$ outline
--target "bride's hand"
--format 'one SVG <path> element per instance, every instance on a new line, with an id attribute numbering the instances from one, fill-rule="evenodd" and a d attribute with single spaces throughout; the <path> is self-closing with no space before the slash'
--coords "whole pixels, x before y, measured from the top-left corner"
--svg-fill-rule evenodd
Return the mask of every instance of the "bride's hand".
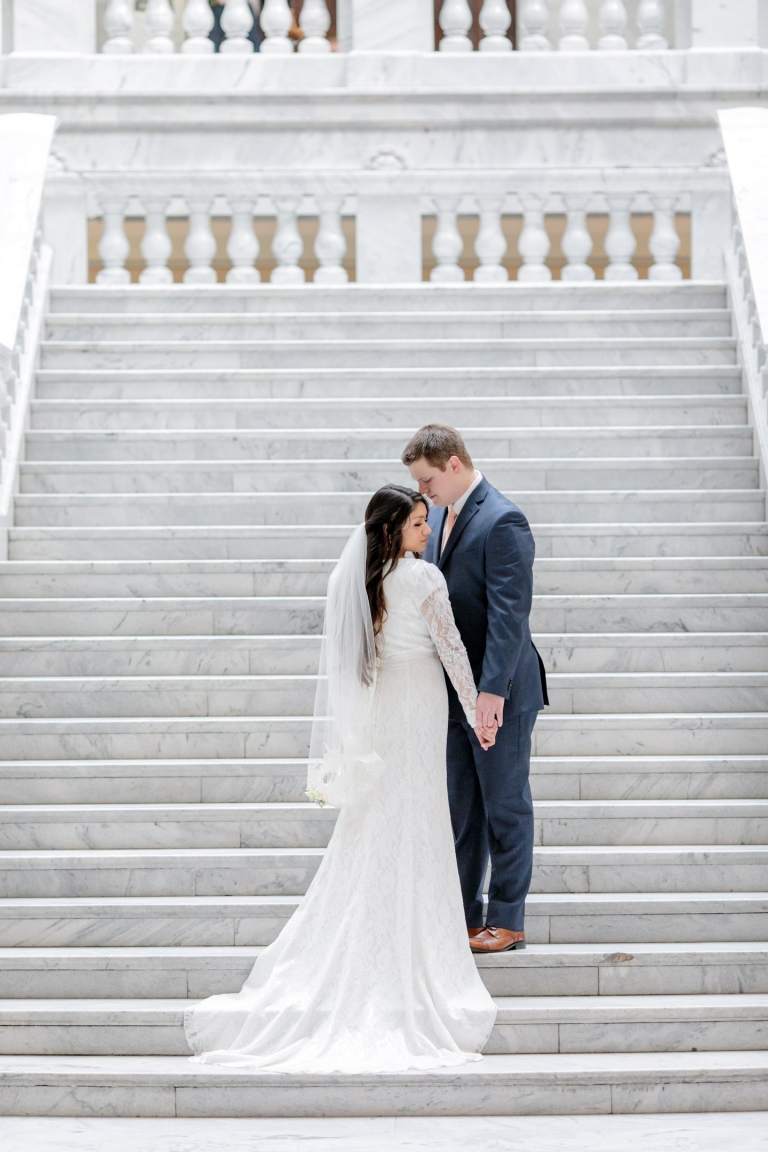
<path id="1" fill-rule="evenodd" d="M 498 728 L 497 723 L 490 727 L 482 727 L 478 726 L 474 730 L 482 749 L 487 750 L 494 745 Z"/>

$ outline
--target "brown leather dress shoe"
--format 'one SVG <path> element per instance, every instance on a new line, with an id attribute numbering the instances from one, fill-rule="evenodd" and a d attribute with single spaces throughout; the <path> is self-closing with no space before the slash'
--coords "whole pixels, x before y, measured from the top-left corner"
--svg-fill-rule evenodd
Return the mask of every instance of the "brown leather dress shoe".
<path id="1" fill-rule="evenodd" d="M 524 932 L 508 930 L 491 926 L 487 926 L 483 932 L 470 940 L 471 950 L 476 953 L 489 954 L 525 949 L 526 945 Z"/>
<path id="2" fill-rule="evenodd" d="M 484 926 L 479 928 L 468 928 L 467 930 L 470 943 L 479 936 L 485 931 Z"/>

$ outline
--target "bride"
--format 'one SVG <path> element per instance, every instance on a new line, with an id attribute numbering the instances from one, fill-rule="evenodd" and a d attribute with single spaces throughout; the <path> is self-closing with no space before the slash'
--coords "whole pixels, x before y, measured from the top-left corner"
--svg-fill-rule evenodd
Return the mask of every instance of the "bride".
<path id="1" fill-rule="evenodd" d="M 392 484 L 373 494 L 363 524 L 354 530 L 329 581 L 320 675 L 310 751 L 308 796 L 341 809 L 330 845 L 303 901 L 276 941 L 261 954 L 240 993 L 213 996 L 185 1012 L 185 1031 L 196 1061 L 283 1072 L 387 1072 L 452 1066 L 479 1059 L 495 1019 L 496 1009 L 478 974 L 468 943 L 448 806 L 446 775 L 447 692 L 441 661 L 474 728 L 477 693 L 466 652 L 455 625 L 444 578 L 437 567 L 420 559 L 430 533 L 424 496 Z M 474 729 L 484 748 L 496 739 L 492 730 Z"/>

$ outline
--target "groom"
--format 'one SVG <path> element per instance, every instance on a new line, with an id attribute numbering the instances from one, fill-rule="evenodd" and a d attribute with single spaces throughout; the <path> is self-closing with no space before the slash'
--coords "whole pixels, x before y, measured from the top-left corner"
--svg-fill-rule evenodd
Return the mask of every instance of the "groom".
<path id="1" fill-rule="evenodd" d="M 529 633 L 534 542 L 526 517 L 475 469 L 460 434 L 451 427 L 432 423 L 419 430 L 405 448 L 402 457 L 420 491 L 434 503 L 428 521 L 432 529 L 424 559 L 438 565 L 446 579 L 457 626 L 467 650 L 478 690 L 477 725 L 498 726 L 496 743 L 484 752 L 467 722 L 450 681 L 447 756 L 449 800 L 470 945 L 474 952 L 492 953 L 525 948 L 524 915 L 532 868 L 533 812 L 529 781 L 531 735 L 538 713 L 548 702 L 544 667 Z M 490 854 L 491 874 L 486 924 L 483 928 L 483 883 Z"/>

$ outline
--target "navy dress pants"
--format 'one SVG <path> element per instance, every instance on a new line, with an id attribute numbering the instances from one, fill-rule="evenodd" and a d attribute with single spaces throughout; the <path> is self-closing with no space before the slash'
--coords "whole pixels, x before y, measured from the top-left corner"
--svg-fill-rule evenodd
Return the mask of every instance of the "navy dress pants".
<path id="1" fill-rule="evenodd" d="M 525 901 L 531 881 L 534 832 L 533 809 L 529 780 L 531 737 L 538 713 L 532 712 L 505 718 L 492 748 L 484 752 L 464 717 L 451 709 L 448 728 L 447 751 L 448 792 L 460 880 L 468 929 L 483 927 L 483 889 L 489 855 L 492 863 L 486 924 L 518 932 L 524 929 Z"/>

